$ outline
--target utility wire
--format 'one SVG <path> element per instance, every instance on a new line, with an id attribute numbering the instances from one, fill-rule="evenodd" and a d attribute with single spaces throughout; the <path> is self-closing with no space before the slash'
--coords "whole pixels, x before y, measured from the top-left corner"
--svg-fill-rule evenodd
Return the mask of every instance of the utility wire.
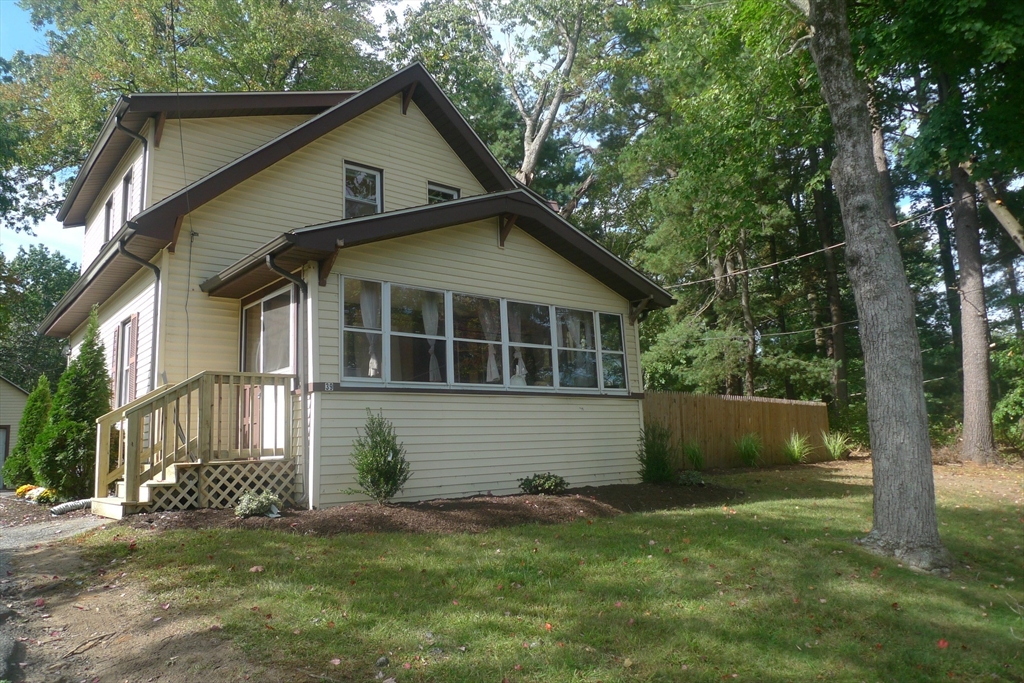
<path id="1" fill-rule="evenodd" d="M 839 323 L 835 325 L 830 325 L 814 328 L 810 328 L 801 330 L 764 334 L 758 333 L 760 339 L 794 335 L 832 329 L 832 328 L 847 325 L 856 324 L 860 320 L 852 320 Z M 711 341 L 718 340 L 741 341 L 746 340 L 747 336 L 734 336 L 730 337 L 714 336 L 700 338 L 698 341 Z"/>

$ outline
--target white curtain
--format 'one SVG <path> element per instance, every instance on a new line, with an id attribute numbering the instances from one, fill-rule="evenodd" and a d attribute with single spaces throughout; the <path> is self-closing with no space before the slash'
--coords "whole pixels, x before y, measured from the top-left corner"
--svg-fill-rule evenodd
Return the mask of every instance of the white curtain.
<path id="1" fill-rule="evenodd" d="M 478 315 L 485 338 L 489 341 L 493 342 L 498 340 L 500 335 L 500 318 L 482 302 L 478 306 Z M 496 360 L 496 344 L 488 344 L 488 355 L 486 373 L 486 382 L 490 383 L 500 381 L 501 377 Z"/>
<path id="2" fill-rule="evenodd" d="M 510 384 L 516 386 L 526 386 L 527 383 L 526 378 L 527 373 L 521 347 L 517 346 L 513 346 L 513 359 L 510 377 Z M 510 341 L 521 341 L 521 318 L 518 309 L 510 305 L 508 306 L 508 318 Z"/>
<path id="3" fill-rule="evenodd" d="M 421 304 L 421 311 L 425 335 L 436 335 L 438 330 L 439 318 L 438 298 L 435 292 L 425 292 Z M 429 359 L 429 382 L 441 382 L 441 375 L 435 352 L 435 340 L 431 339 L 428 341 Z"/>
<path id="4" fill-rule="evenodd" d="M 377 329 L 381 306 L 381 293 L 379 287 L 374 287 L 371 283 L 363 282 L 361 286 L 360 297 L 360 308 L 363 326 L 367 329 Z M 369 348 L 368 377 L 380 377 L 380 368 L 374 344 L 381 335 L 367 333 L 365 335 Z"/>

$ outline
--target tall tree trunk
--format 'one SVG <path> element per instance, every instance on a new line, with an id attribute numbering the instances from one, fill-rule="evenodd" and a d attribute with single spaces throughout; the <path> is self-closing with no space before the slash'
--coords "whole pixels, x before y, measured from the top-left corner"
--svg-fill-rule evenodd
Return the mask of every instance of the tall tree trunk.
<path id="1" fill-rule="evenodd" d="M 945 297 L 949 313 L 953 344 L 956 349 L 960 348 L 962 335 L 960 302 L 956 283 L 957 277 L 952 255 L 952 246 L 945 209 L 935 210 L 932 216 L 934 224 L 936 228 L 945 290 Z M 934 209 L 943 206 L 947 203 L 946 196 L 940 181 L 936 175 L 929 180 L 930 197 Z"/>
<path id="2" fill-rule="evenodd" d="M 783 300 L 783 294 L 780 269 L 778 262 L 777 242 L 774 235 L 769 238 L 770 257 L 773 264 L 772 270 L 773 286 L 773 292 L 776 303 L 776 315 L 780 333 L 787 333 L 787 328 L 785 306 Z M 784 379 L 785 394 L 788 400 L 794 400 L 796 395 L 791 378 L 787 373 Z"/>
<path id="3" fill-rule="evenodd" d="M 834 250 L 828 248 L 835 244 L 831 214 L 826 207 L 826 202 L 831 189 L 831 180 L 828 180 L 824 190 L 813 189 L 815 218 L 821 243 L 826 271 L 826 280 L 831 326 L 831 344 L 830 355 L 835 364 L 832 373 L 833 390 L 836 402 L 840 410 L 846 410 L 849 402 L 846 361 L 845 332 L 841 302 L 841 294 L 838 282 L 838 272 Z M 817 166 L 817 150 L 812 151 L 813 166 Z"/>
<path id="4" fill-rule="evenodd" d="M 982 178 L 976 181 L 976 185 L 988 208 L 1019 249 L 1024 253 L 1024 228 L 1016 218 L 998 197 L 987 179 Z"/>
<path id="5" fill-rule="evenodd" d="M 841 209 L 847 241 L 845 252 L 848 275 L 856 300 L 864 354 L 869 425 L 874 481 L 873 530 L 861 543 L 877 551 L 895 555 L 913 567 L 925 570 L 947 570 L 950 562 L 938 532 L 921 356 L 911 293 L 894 232 L 888 224 L 872 152 L 871 127 L 866 87 L 857 75 L 851 50 L 845 0 L 811 0 L 808 7 L 813 30 L 811 49 L 835 132 L 836 158 L 832 165 L 832 176 Z"/>
<path id="6" fill-rule="evenodd" d="M 1024 338 L 1024 320 L 1022 320 L 1022 313 L 1021 306 L 1019 302 L 1019 292 L 1017 282 L 1014 260 L 1011 258 L 1005 263 L 1006 277 L 1011 298 L 1010 304 L 1016 335 L 1020 338 Z"/>
<path id="7" fill-rule="evenodd" d="M 895 191 L 889 169 L 885 150 L 884 131 L 880 111 L 878 110 L 874 82 L 869 81 L 867 85 L 868 89 L 868 107 L 871 120 L 872 144 L 872 151 L 887 219 L 890 225 L 895 225 L 898 221 L 895 199 Z"/>
<path id="8" fill-rule="evenodd" d="M 966 170 L 952 161 L 950 167 L 953 180 L 954 196 L 953 217 L 959 269 L 959 293 L 962 315 L 962 355 L 964 402 L 964 415 L 961 456 L 982 463 L 988 462 L 996 456 L 993 432 L 989 366 L 989 329 L 985 299 L 980 240 L 980 226 L 974 192 L 974 187 Z"/>
<path id="9" fill-rule="evenodd" d="M 738 258 L 740 273 L 740 301 L 745 330 L 747 335 L 745 360 L 744 393 L 748 396 L 754 396 L 754 379 L 756 348 L 756 329 L 750 306 L 749 275 L 747 268 L 745 235 L 741 232 L 738 254 Z"/>

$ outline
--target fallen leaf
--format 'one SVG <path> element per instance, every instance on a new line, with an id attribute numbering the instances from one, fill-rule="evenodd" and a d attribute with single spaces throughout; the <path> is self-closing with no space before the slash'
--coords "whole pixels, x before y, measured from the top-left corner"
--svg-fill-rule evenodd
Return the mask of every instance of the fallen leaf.
<path id="1" fill-rule="evenodd" d="M 937 645 L 939 649 L 947 649 L 949 645 L 949 643 L 947 640 L 943 638 L 938 640 Z"/>
<path id="2" fill-rule="evenodd" d="M 338 666 L 341 664 L 341 660 L 338 658 L 334 658 L 330 660 L 330 664 L 334 666 Z"/>
<path id="3" fill-rule="evenodd" d="M 264 567 L 261 565 L 258 565 L 251 567 L 249 571 L 252 573 L 259 573 L 264 572 Z"/>
<path id="4" fill-rule="evenodd" d="M 37 598 L 35 602 L 35 606 L 38 607 L 43 607 L 45 604 L 45 600 L 41 598 Z"/>
<path id="5" fill-rule="evenodd" d="M 165 604 L 161 604 L 161 609 L 165 610 L 165 611 L 169 609 L 170 605 L 170 603 L 163 603 Z"/>
<path id="6" fill-rule="evenodd" d="M 553 627 L 552 628 L 552 624 L 546 622 L 545 624 L 545 628 L 547 631 L 551 631 Z"/>

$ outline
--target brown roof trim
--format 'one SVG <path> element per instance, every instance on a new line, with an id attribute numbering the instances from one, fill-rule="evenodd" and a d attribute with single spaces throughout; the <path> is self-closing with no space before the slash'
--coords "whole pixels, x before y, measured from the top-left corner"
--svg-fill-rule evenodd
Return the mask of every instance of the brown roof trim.
<path id="1" fill-rule="evenodd" d="M 413 99 L 436 128 L 490 192 L 514 188 L 514 182 L 491 154 L 422 66 L 416 63 L 298 126 L 153 205 L 134 218 L 139 233 L 162 239 L 171 239 L 174 221 L 178 216 L 195 209 L 342 125 L 388 100 L 413 84 L 418 85 Z"/>
<path id="2" fill-rule="evenodd" d="M 84 224 L 86 214 L 110 173 L 130 147 L 132 140 L 126 136 L 116 136 L 115 120 L 120 116 L 126 128 L 139 133 L 150 118 L 162 114 L 169 118 L 212 118 L 224 116 L 244 116 L 296 114 L 318 114 L 353 96 L 357 91 L 293 91 L 285 92 L 177 93 L 140 93 L 120 96 L 114 105 L 89 153 L 80 167 L 73 184 L 56 217 L 65 223 L 65 228 Z"/>
<path id="3" fill-rule="evenodd" d="M 273 240 L 201 284 L 201 290 L 213 296 L 239 297 L 269 282 L 273 275 L 263 265 L 266 255 L 272 253 L 284 267 L 298 267 L 306 261 L 324 259 L 335 250 L 510 214 L 517 215 L 516 225 L 566 259 L 594 277 L 631 302 L 637 302 L 650 297 L 651 307 L 664 308 L 676 303 L 671 294 L 587 236 L 555 213 L 543 202 L 524 190 L 517 190 L 473 196 L 453 201 L 311 226 L 287 233 Z"/>

